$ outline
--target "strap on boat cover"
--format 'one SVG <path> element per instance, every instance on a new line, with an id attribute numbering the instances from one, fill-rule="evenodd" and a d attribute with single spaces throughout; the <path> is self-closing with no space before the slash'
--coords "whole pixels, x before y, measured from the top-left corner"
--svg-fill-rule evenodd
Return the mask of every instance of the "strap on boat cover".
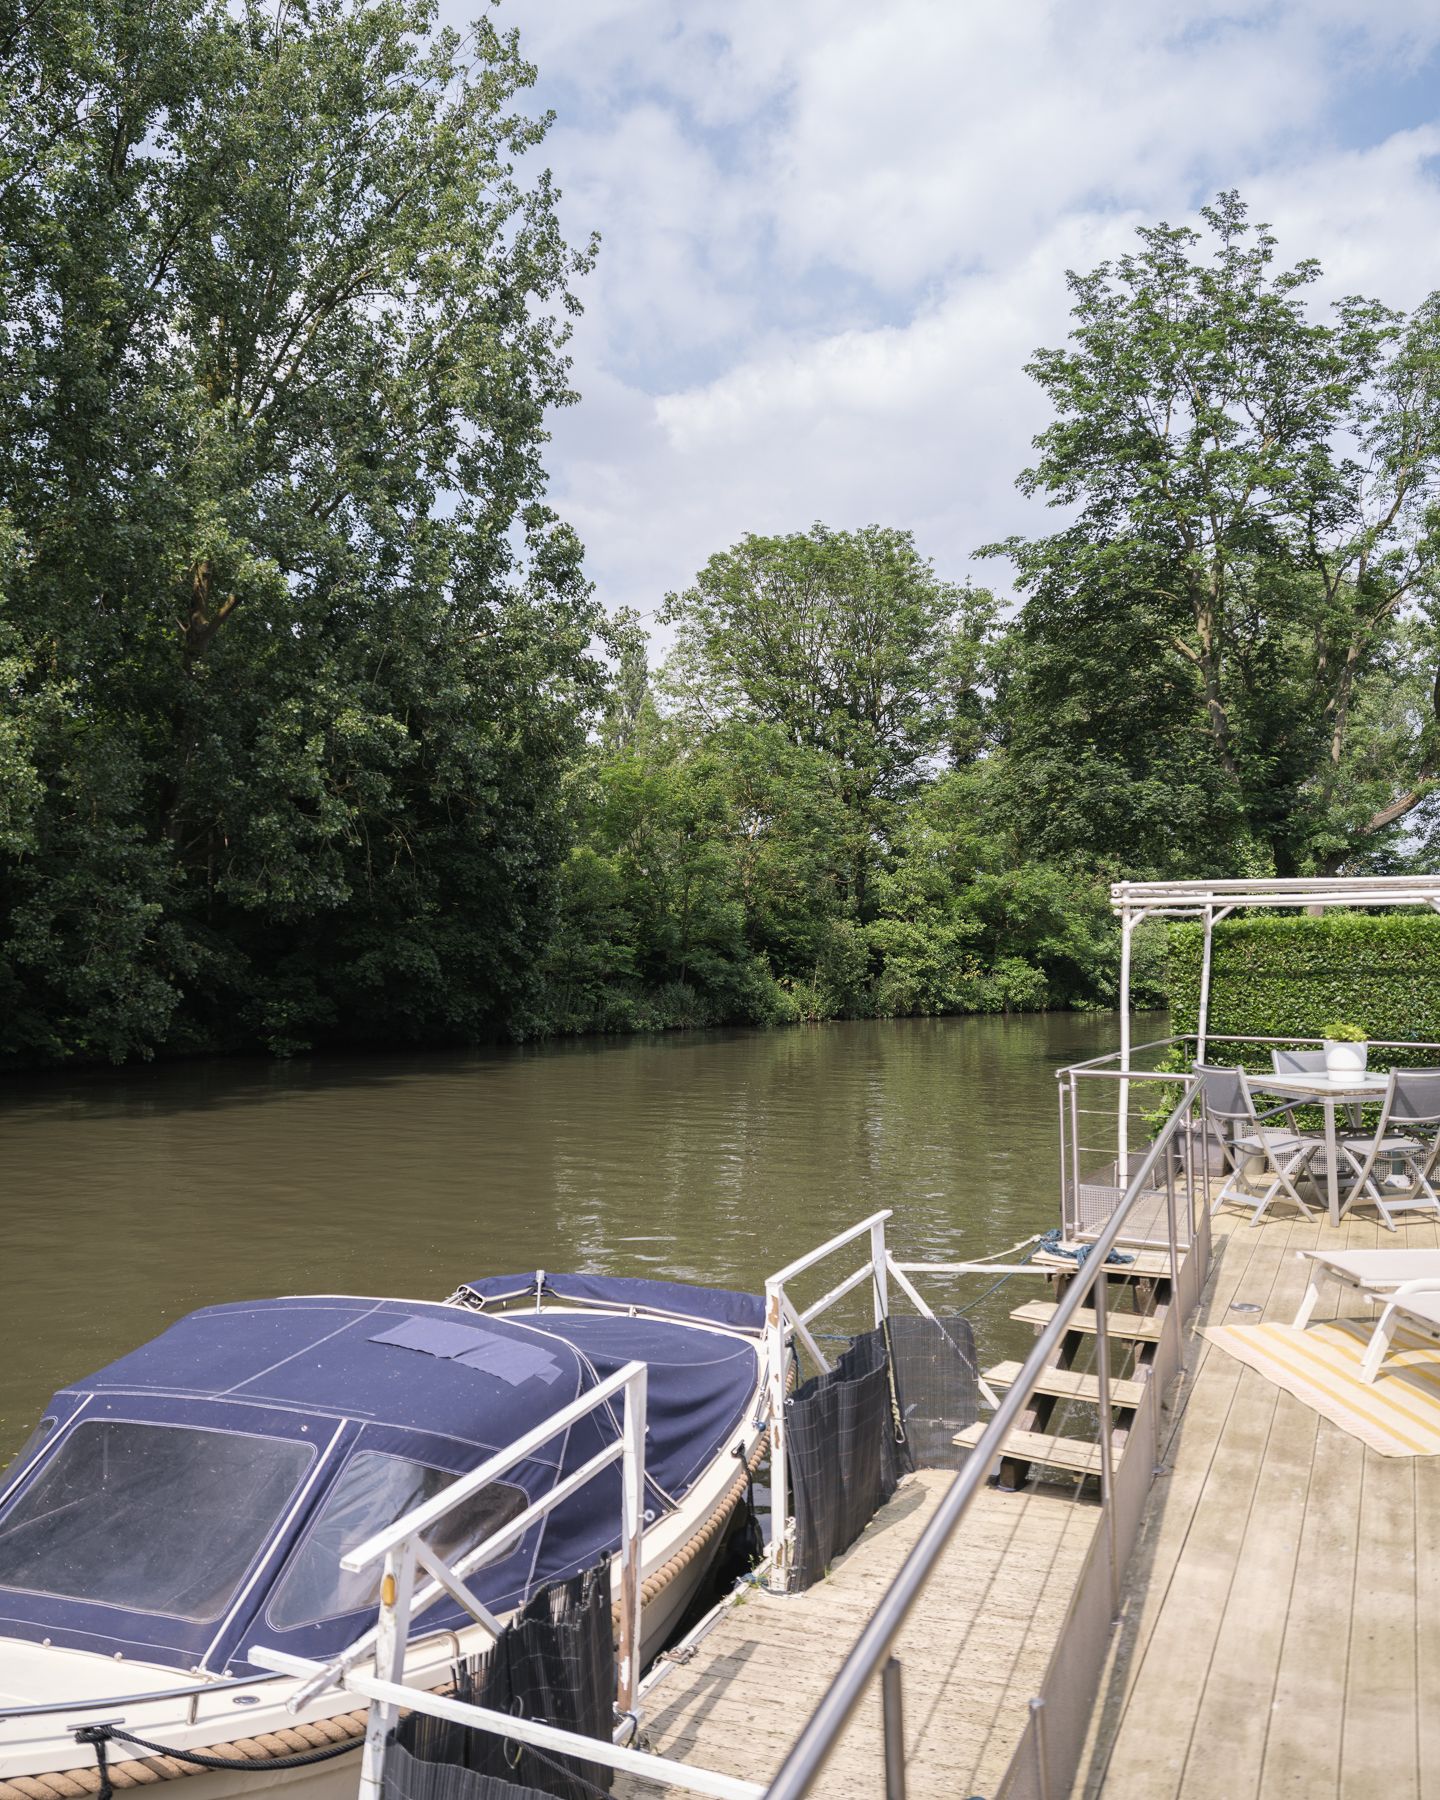
<path id="1" fill-rule="evenodd" d="M 454 1698 L 463 1702 L 541 1721 L 609 1742 L 614 1720 L 615 1669 L 611 1622 L 609 1559 L 577 1576 L 541 1589 L 501 1634 L 489 1651 L 456 1664 Z M 386 1750 L 384 1800 L 540 1800 L 540 1796 L 582 1800 L 611 1792 L 611 1771 L 603 1766 L 552 1754 L 490 1733 L 415 1712 L 399 1724 Z"/>

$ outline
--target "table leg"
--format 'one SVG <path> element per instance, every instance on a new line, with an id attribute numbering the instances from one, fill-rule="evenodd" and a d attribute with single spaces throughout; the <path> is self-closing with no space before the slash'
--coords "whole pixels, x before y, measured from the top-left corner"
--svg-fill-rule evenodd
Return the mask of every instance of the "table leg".
<path id="1" fill-rule="evenodd" d="M 1336 1136 L 1335 1109 L 1336 1103 L 1333 1098 L 1327 1097 L 1323 1100 L 1327 1170 L 1327 1194 L 1330 1224 L 1339 1227 L 1340 1217 L 1338 1170 L 1338 1150 Z"/>

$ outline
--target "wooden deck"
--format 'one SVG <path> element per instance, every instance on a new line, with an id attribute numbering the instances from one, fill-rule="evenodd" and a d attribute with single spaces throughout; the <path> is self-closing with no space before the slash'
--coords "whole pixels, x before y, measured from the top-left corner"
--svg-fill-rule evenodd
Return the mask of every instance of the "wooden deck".
<path id="1" fill-rule="evenodd" d="M 945 1800 L 993 1791 L 1020 1736 L 1099 1516 L 1099 1507 L 1073 1489 L 1050 1488 L 1013 1495 L 989 1489 L 981 1493 L 896 1646 L 903 1670 L 908 1800 Z M 950 1474 L 928 1471 L 909 1477 L 826 1580 L 802 1594 L 777 1598 L 754 1592 L 724 1613 L 687 1662 L 670 1667 L 645 1702 L 646 1734 L 654 1750 L 756 1782 L 772 1776 L 950 1482 Z M 884 1792 L 878 1693 L 872 1692 L 840 1742 L 815 1792 L 840 1800 Z M 624 1800 L 644 1800 L 678 1791 L 621 1776 L 614 1790 Z"/>
<path id="2" fill-rule="evenodd" d="M 1128 1579 L 1124 1617 L 1102 1688 L 1078 1792 L 1110 1800 L 1249 1800 L 1288 1796 L 1425 1800 L 1440 1793 L 1440 1458 L 1379 1456 L 1202 1338 L 1194 1336 L 1170 1422 L 1169 1441 Z M 1434 1223 L 1403 1224 L 1394 1236 L 1363 1220 L 1333 1227 L 1278 1218 L 1251 1229 L 1240 1214 L 1223 1212 L 1217 1220 L 1215 1269 L 1196 1324 L 1289 1318 L 1308 1280 L 1299 1247 L 1436 1246 Z M 1373 1315 L 1355 1291 L 1328 1284 L 1315 1318 Z M 1260 1313 L 1231 1311 L 1235 1302 L 1260 1307 Z"/>

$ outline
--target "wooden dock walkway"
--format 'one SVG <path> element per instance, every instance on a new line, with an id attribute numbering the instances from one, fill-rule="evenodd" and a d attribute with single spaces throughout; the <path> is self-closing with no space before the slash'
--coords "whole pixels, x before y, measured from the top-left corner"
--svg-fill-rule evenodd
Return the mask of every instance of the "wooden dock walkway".
<path id="1" fill-rule="evenodd" d="M 1019 1740 L 1100 1514 L 1097 1505 L 1074 1487 L 1050 1487 L 1015 1494 L 988 1489 L 978 1498 L 896 1645 L 903 1675 L 908 1800 L 946 1800 L 993 1791 Z M 907 1478 L 850 1551 L 838 1558 L 827 1579 L 804 1593 L 777 1598 L 754 1591 L 723 1613 L 688 1661 L 671 1666 L 646 1698 L 646 1735 L 653 1749 L 667 1755 L 757 1782 L 771 1778 L 953 1477 L 949 1473 L 926 1471 Z M 884 1792 L 878 1691 L 872 1692 L 841 1740 L 816 1792 L 837 1800 Z M 614 1789 L 621 1800 L 649 1800 L 678 1791 L 622 1776 Z"/>
<path id="2" fill-rule="evenodd" d="M 1123 1620 L 1101 1690 L 1079 1792 L 1106 1800 L 1319 1800 L 1426 1800 L 1440 1794 L 1440 1733 L 1433 1716 L 1440 1671 L 1440 1457 L 1379 1455 L 1200 1336 L 1191 1335 L 1164 1458 L 1129 1574 Z M 1434 1222 L 1404 1222 L 1393 1236 L 1367 1220 L 1348 1220 L 1338 1229 L 1280 1217 L 1251 1229 L 1237 1213 L 1218 1217 L 1215 1270 L 1195 1325 L 1289 1319 L 1308 1280 L 1298 1248 L 1433 1247 L 1438 1241 Z M 1354 1290 L 1327 1283 L 1316 1318 L 1374 1315 Z M 1258 1313 L 1235 1313 L 1234 1303 L 1261 1308 Z"/>

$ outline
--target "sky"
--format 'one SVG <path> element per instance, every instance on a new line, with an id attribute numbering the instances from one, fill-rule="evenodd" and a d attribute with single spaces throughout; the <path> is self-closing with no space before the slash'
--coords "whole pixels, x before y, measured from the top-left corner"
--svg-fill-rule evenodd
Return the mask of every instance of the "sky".
<path id="1" fill-rule="evenodd" d="M 1009 589 L 1009 566 L 975 559 L 981 543 L 1058 523 L 1014 487 L 1047 410 L 1023 366 L 1036 347 L 1065 341 L 1069 304 L 1065 276 L 1123 252 L 1142 223 L 1197 221 L 1199 205 L 1231 186 L 1275 229 L 1284 263 L 1315 255 L 1326 269 L 1313 304 L 1358 291 L 1409 308 L 1440 284 L 1440 4 L 1435 0 L 1279 0 L 1223 6 L 1188 0 L 503 0 L 498 15 L 541 71 L 534 99 L 558 115 L 542 154 L 562 190 L 561 217 L 573 243 L 598 229 L 603 241 L 571 349 L 581 402 L 553 419 L 551 502 L 579 531 L 602 600 L 649 616 L 714 554 L 745 534 L 878 524 L 908 528 L 942 577 Z M 464 22 L 475 0 L 441 0 L 449 20 Z"/>

